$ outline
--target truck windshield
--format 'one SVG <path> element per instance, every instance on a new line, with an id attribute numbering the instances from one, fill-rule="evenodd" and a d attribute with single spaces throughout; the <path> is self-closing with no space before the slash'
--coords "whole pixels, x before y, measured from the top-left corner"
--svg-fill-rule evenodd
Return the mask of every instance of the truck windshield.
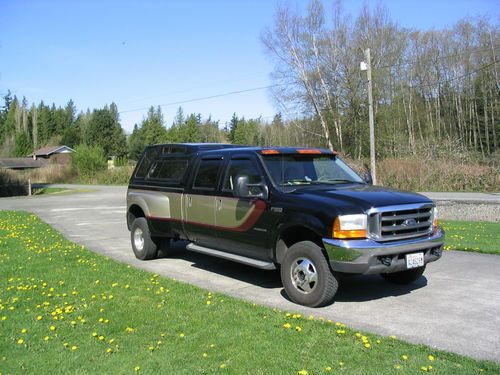
<path id="1" fill-rule="evenodd" d="M 275 183 L 280 186 L 310 184 L 327 184 L 350 183 L 364 183 L 363 179 L 359 176 L 344 162 L 340 158 L 333 155 L 278 154 L 280 155 L 267 155 L 262 158 Z"/>

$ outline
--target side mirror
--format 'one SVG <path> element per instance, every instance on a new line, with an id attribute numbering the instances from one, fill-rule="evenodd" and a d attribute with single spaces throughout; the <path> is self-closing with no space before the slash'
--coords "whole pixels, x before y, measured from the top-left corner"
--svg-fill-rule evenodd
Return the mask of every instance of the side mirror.
<path id="1" fill-rule="evenodd" d="M 365 176 L 364 180 L 367 184 L 372 185 L 373 185 L 373 179 L 370 171 L 368 170 L 367 174 Z"/>
<path id="2" fill-rule="evenodd" d="M 252 197 L 261 198 L 267 200 L 269 195 L 269 191 L 267 185 L 263 182 L 252 184 L 249 183 L 249 177 L 244 175 L 236 176 L 235 192 L 236 196 L 241 197 Z"/>

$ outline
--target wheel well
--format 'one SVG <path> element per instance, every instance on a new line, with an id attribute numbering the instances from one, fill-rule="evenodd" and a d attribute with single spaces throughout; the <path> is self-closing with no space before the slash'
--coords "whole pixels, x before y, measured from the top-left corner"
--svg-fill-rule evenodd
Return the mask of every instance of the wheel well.
<path id="1" fill-rule="evenodd" d="M 305 241 L 310 241 L 316 244 L 321 247 L 323 247 L 322 240 L 321 236 L 316 233 L 312 230 L 308 228 L 300 226 L 294 226 L 287 229 L 281 233 L 276 245 L 275 255 L 277 263 L 281 264 L 284 255 L 288 249 L 293 245 L 298 242 Z"/>
<path id="2" fill-rule="evenodd" d="M 127 213 L 127 225 L 129 230 L 131 229 L 131 225 L 135 219 L 141 217 L 145 217 L 145 215 L 143 211 L 140 206 L 133 204 L 135 205 L 130 206 Z"/>

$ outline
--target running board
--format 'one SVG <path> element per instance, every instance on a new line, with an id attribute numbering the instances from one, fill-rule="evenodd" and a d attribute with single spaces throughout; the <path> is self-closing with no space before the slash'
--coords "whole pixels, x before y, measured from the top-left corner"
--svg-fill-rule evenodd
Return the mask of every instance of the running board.
<path id="1" fill-rule="evenodd" d="M 225 252 L 205 247 L 204 247 L 191 243 L 186 246 L 186 249 L 192 251 L 214 256 L 225 259 L 252 266 L 258 268 L 266 270 L 275 270 L 276 268 L 273 262 L 268 262 L 230 253 Z"/>

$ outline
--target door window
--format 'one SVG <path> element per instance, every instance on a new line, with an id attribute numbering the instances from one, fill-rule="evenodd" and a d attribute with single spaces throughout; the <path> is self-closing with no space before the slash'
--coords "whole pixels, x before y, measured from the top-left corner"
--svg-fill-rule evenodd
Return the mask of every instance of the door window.
<path id="1" fill-rule="evenodd" d="M 262 180 L 261 174 L 256 164 L 252 160 L 248 159 L 235 159 L 231 160 L 226 172 L 226 174 L 224 178 L 223 189 L 224 192 L 230 192 L 236 196 L 235 190 L 236 184 L 236 179 L 240 176 L 247 176 L 249 180 L 249 184 L 256 184 L 261 182 Z M 256 196 L 261 193 L 261 189 L 258 187 L 249 187 L 250 194 Z"/>

